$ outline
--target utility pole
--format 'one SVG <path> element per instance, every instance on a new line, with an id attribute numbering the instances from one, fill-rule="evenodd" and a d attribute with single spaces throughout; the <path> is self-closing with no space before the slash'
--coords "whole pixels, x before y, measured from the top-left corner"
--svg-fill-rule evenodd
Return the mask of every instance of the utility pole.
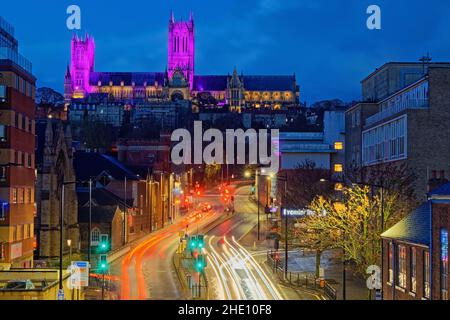
<path id="1" fill-rule="evenodd" d="M 89 181 L 89 225 L 88 230 L 89 228 L 88 239 L 88 261 L 90 264 L 91 260 L 91 238 L 92 220 L 92 177 Z"/>
<path id="2" fill-rule="evenodd" d="M 260 172 L 258 168 L 256 171 L 256 176 L 255 174 L 258 186 L 257 184 L 257 203 L 258 217 L 257 234 L 258 242 L 260 239 Z"/>

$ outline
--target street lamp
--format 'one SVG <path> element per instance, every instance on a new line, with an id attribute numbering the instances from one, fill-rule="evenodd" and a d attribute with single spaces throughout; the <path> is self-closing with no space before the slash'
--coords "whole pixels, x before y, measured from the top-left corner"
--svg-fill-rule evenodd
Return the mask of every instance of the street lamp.
<path id="1" fill-rule="evenodd" d="M 70 182 L 62 182 L 61 187 L 60 209 L 60 241 L 59 246 L 60 244 L 59 261 L 59 290 L 62 291 L 63 289 L 63 278 L 62 274 L 63 268 L 63 240 L 64 218 L 64 204 L 65 190 L 65 186 L 68 185 L 76 184 L 78 182 L 76 181 L 72 181 Z"/>
<path id="2" fill-rule="evenodd" d="M 288 216 L 286 212 L 285 213 L 285 277 L 287 280 L 288 268 Z M 285 175 L 286 176 L 279 176 L 278 179 L 282 181 L 284 181 L 284 189 L 283 206 L 281 206 L 280 210 L 282 210 L 281 207 L 286 206 L 287 200 L 287 188 L 288 178 L 287 171 Z"/>
<path id="3" fill-rule="evenodd" d="M 69 248 L 69 262 L 71 262 L 72 252 L 72 246 L 71 248 L 72 241 L 71 239 L 67 239 L 67 244 Z"/>

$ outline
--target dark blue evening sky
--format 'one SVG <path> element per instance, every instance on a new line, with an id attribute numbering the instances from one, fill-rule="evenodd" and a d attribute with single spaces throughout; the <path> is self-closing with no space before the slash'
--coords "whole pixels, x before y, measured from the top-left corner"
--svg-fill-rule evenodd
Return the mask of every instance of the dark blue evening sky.
<path id="1" fill-rule="evenodd" d="M 167 27 L 170 10 L 174 9 L 176 19 L 188 18 L 190 9 L 194 12 L 196 23 L 196 74 L 225 74 L 232 71 L 234 66 L 248 74 L 289 74 L 296 73 L 301 90 L 301 100 L 311 102 L 324 99 L 338 98 L 348 101 L 360 98 L 360 80 L 387 61 L 416 61 L 429 50 L 434 61 L 450 61 L 450 1 L 444 0 L 256 0 L 137 0 L 120 1 L 92 0 L 1 1 L 0 15 L 14 25 L 22 53 L 32 61 L 39 86 L 50 86 L 62 92 L 65 67 L 69 60 L 71 32 L 66 27 L 66 7 L 71 4 L 80 5 L 82 12 L 82 34 L 86 31 L 92 34 L 96 41 L 96 71 L 163 71 L 167 62 Z M 382 10 L 382 31 L 369 31 L 366 27 L 366 8 L 371 4 L 378 4 Z"/>

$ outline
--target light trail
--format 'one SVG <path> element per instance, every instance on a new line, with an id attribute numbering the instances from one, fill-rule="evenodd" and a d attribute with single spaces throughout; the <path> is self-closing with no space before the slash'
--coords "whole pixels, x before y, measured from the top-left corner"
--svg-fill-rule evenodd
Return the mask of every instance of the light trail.
<path id="1" fill-rule="evenodd" d="M 231 243 L 224 237 L 223 243 L 218 249 L 214 242 L 215 237 L 213 236 L 208 239 L 208 250 L 204 251 L 209 251 L 208 260 L 218 283 L 217 291 L 217 296 L 222 299 L 249 300 L 282 300 L 283 298 L 276 286 L 270 279 L 257 262 L 252 255 L 233 238 Z"/>

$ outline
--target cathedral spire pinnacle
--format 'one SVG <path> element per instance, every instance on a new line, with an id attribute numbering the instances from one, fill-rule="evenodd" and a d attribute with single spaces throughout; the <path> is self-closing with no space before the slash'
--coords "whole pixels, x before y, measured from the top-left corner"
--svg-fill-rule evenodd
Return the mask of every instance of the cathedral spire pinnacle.
<path id="1" fill-rule="evenodd" d="M 189 21 L 192 22 L 194 20 L 194 16 L 192 11 L 191 9 L 189 17 Z"/>
<path id="2" fill-rule="evenodd" d="M 170 21 L 172 23 L 176 22 L 175 21 L 174 12 L 175 11 L 171 10 Z"/>

